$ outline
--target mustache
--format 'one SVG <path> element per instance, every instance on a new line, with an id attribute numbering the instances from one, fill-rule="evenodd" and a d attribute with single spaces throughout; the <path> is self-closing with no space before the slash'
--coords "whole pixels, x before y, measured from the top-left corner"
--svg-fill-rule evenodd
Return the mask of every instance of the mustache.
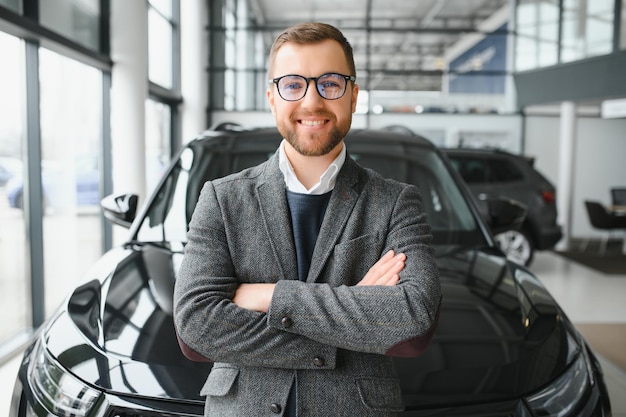
<path id="1" fill-rule="evenodd" d="M 294 114 L 289 118 L 293 121 L 296 121 L 304 118 L 311 117 L 316 117 L 320 118 L 331 119 L 333 118 L 333 114 L 329 112 L 325 111 L 319 111 L 315 112 L 302 112 L 295 114 Z"/>

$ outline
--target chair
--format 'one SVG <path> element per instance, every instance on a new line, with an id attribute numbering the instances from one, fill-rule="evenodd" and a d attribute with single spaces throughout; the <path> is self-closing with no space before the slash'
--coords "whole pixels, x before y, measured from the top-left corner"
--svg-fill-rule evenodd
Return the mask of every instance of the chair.
<path id="1" fill-rule="evenodd" d="M 626 216 L 611 214 L 601 202 L 585 200 L 585 205 L 590 223 L 594 228 L 607 232 L 603 240 L 600 248 L 603 255 L 605 253 L 608 240 L 613 231 L 622 229 L 626 230 Z M 589 239 L 585 239 L 584 246 L 581 250 L 585 249 L 588 243 Z"/>
<path id="2" fill-rule="evenodd" d="M 612 188 L 611 191 L 612 205 L 615 206 L 622 206 L 626 207 L 626 188 Z"/>

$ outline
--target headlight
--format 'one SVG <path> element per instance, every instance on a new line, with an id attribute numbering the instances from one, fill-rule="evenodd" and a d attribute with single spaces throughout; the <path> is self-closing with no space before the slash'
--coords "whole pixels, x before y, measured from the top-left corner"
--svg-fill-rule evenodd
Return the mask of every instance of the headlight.
<path id="1" fill-rule="evenodd" d="M 99 392 L 87 386 L 58 364 L 47 351 L 40 340 L 34 352 L 34 359 L 30 364 L 28 372 L 28 381 L 34 395 L 43 407 L 55 415 L 61 416 L 84 417 L 97 402 L 100 396 Z"/>
<path id="2" fill-rule="evenodd" d="M 580 401 L 587 399 L 584 394 L 588 387 L 589 383 L 589 376 L 584 354 L 579 354 L 576 359 L 570 366 L 564 374 L 562 375 L 548 387 L 526 398 L 526 402 L 529 407 L 534 413 L 534 415 L 543 416 L 560 417 L 574 415 L 574 411 L 577 410 Z"/>

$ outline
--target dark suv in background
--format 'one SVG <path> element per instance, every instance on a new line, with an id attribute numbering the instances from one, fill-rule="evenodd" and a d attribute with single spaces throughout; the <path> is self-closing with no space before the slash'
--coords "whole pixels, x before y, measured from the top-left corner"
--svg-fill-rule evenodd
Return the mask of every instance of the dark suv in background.
<path id="1" fill-rule="evenodd" d="M 484 149 L 450 148 L 442 150 L 462 177 L 479 203 L 484 200 L 501 197 L 517 200 L 527 207 L 527 217 L 521 229 L 506 231 L 495 236 L 497 242 L 510 259 L 524 265 L 530 265 L 535 250 L 552 249 L 562 236 L 561 226 L 557 224 L 556 189 L 534 166 L 534 159 L 500 150 Z"/>

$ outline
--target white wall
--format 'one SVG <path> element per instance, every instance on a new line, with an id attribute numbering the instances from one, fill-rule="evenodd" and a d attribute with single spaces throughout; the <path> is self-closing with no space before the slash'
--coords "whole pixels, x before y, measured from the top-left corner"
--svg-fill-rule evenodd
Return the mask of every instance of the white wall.
<path id="1" fill-rule="evenodd" d="M 586 199 L 598 200 L 606 205 L 610 204 L 610 187 L 626 186 L 626 119 L 618 119 L 608 120 L 597 117 L 584 116 L 577 119 L 576 128 L 573 192 L 570 203 L 572 208 L 572 229 L 569 235 L 574 238 L 599 237 L 599 233 L 593 230 L 588 220 L 584 205 Z M 536 166 L 552 183 L 558 184 L 559 137 L 560 129 L 558 114 L 553 116 L 528 116 L 525 122 L 525 154 L 536 156 Z"/>

